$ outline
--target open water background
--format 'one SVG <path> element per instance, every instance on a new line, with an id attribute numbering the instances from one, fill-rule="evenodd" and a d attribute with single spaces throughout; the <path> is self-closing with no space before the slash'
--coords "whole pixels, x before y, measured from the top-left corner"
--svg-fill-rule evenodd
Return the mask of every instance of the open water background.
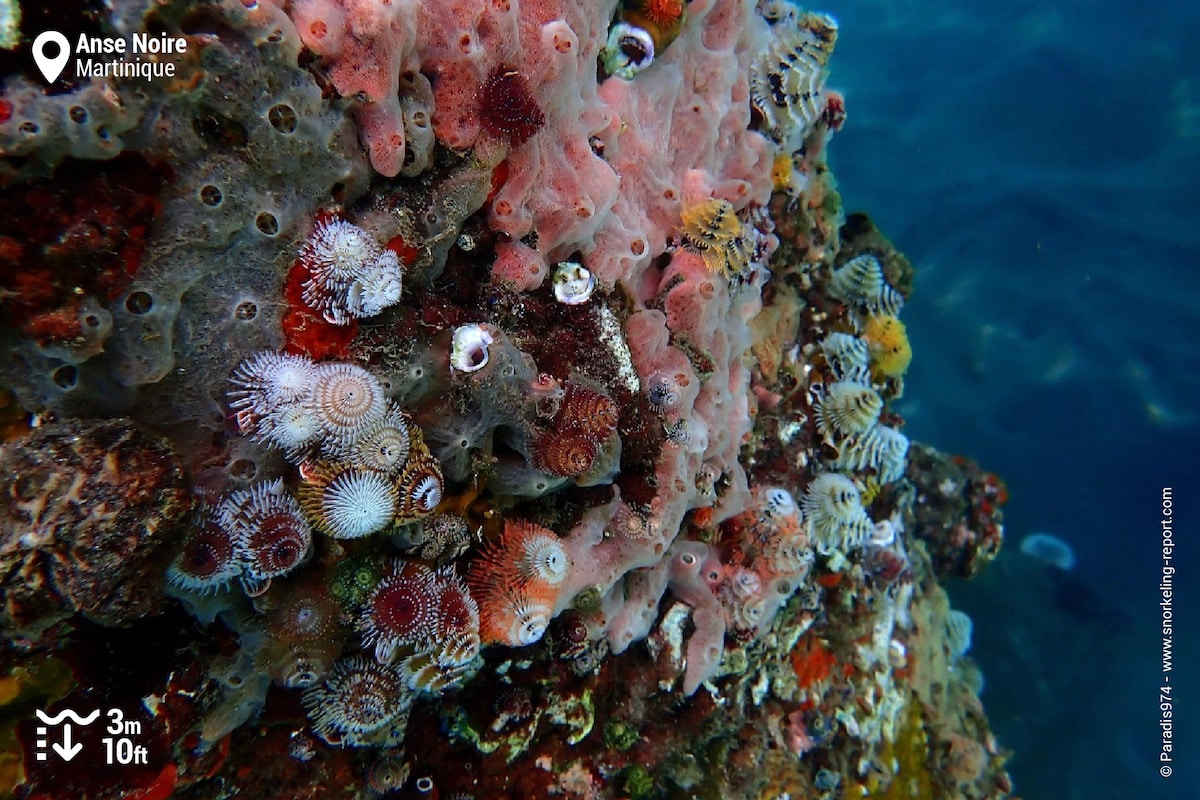
<path id="1" fill-rule="evenodd" d="M 948 451 L 968 454 L 1007 480 L 1012 498 L 1006 510 L 1007 551 L 977 580 L 950 586 L 953 602 L 976 619 L 973 653 L 986 673 L 985 705 L 1000 741 L 1015 751 L 1010 766 L 1020 796 L 1053 800 L 1200 797 L 1200 623 L 1200 537 L 1200 64 L 1194 55 L 1200 24 L 1200 2 L 1118 3 L 1097 0 L 974 2 L 967 0 L 831 0 L 823 5 L 841 24 L 830 84 L 846 93 L 849 120 L 829 149 L 847 209 L 866 209 L 918 267 L 916 295 L 903 312 L 915 353 L 902 406 L 909 435 Z M 1175 492 L 1176 585 L 1174 775 L 1160 778 L 1159 696 L 1162 675 L 1159 597 L 1161 489 Z M 1033 531 L 1053 532 L 1072 544 L 1079 562 L 1065 581 L 1016 550 L 1020 538 Z"/>

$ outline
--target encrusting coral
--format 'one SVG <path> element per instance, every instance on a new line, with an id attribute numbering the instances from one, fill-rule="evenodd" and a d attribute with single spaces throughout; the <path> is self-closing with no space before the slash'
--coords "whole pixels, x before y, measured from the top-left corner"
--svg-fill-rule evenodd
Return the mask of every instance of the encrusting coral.
<path id="1" fill-rule="evenodd" d="M 928 482 L 954 465 L 908 441 L 895 405 L 912 352 L 900 314 L 912 287 L 911 267 L 863 216 L 843 217 L 823 152 L 846 118 L 844 98 L 826 86 L 837 22 L 774 0 L 390 0 L 114 0 L 101 11 L 63 18 L 126 37 L 154 30 L 186 43 L 171 81 L 70 77 L 51 94 L 17 67 L 0 92 L 0 173 L 21 209 L 45 206 L 35 224 L 0 224 L 5 386 L 39 426 L 0 446 L 5 579 L 0 621 L 13 642 L 3 654 L 92 646 L 121 624 L 168 632 L 143 677 L 105 690 L 114 708 L 132 691 L 157 763 L 125 775 L 137 796 L 323 796 L 342 791 L 478 797 L 760 796 L 899 793 L 893 758 L 917 765 L 916 739 L 953 754 L 954 797 L 1003 797 L 1011 788 L 968 683 L 970 655 L 939 656 L 943 639 L 964 637 L 933 576 L 976 571 L 999 547 L 1001 487 L 973 474 L 963 495 L 932 504 Z M 80 171 L 103 209 L 85 213 L 52 187 Z M 63 794 L 63 775 L 30 760 L 29 794 Z M 54 286 L 52 263 L 66 264 L 77 296 Z M 921 785 L 943 786 L 930 759 Z"/>

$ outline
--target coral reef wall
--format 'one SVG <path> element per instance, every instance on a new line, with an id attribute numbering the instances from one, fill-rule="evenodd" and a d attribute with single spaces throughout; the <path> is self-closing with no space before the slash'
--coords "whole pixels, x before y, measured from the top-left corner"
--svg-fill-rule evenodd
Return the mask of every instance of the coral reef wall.
<path id="1" fill-rule="evenodd" d="M 949 608 L 939 577 L 975 575 L 1000 549 L 1003 484 L 974 465 L 909 443 L 894 409 L 912 353 L 901 316 L 915 270 L 863 214 L 846 216 L 823 154 L 847 116 L 843 97 L 825 85 L 838 30 L 833 18 L 772 0 L 529 0 L 120 0 L 92 10 L 18 15 L 22 40 L 5 49 L 0 107 L 0 292 L 4 438 L 0 448 L 0 519 L 6 775 L 31 797 L 433 797 L 1008 797 L 1012 787 L 978 699 L 982 675 L 969 656 L 970 618 Z M 145 757 L 116 770 L 86 733 L 81 770 L 33 757 L 31 708 L 117 709 L 136 722 Z M 174 42 L 173 50 L 115 58 L 102 77 L 74 65 L 48 86 L 30 58 L 30 40 L 56 25 L 78 39 Z"/>

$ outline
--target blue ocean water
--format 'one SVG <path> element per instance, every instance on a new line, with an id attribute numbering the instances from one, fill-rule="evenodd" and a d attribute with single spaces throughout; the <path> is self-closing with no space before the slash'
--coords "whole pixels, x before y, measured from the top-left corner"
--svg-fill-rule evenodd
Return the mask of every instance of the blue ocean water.
<path id="1" fill-rule="evenodd" d="M 1008 480 L 1012 498 L 1006 510 L 1007 549 L 983 577 L 950 587 L 953 603 L 976 618 L 974 653 L 986 674 L 985 702 L 998 737 L 1016 752 L 1010 764 L 1018 794 L 1026 798 L 1200 798 L 1199 612 L 1200 563 L 1195 542 L 1200 505 L 1200 204 L 1200 64 L 1190 55 L 1200 23 L 1200 3 L 1120 4 L 1098 0 L 984 3 L 961 0 L 832 0 L 821 7 L 837 16 L 841 29 L 830 84 L 846 93 L 849 120 L 829 150 L 847 209 L 865 209 L 917 266 L 917 293 L 904 312 L 915 354 L 902 407 L 911 437 L 973 457 Z M 1181 695 L 1174 707 L 1173 776 L 1161 778 L 1161 493 L 1172 487 L 1175 513 L 1174 681 Z M 1052 572 L 1017 551 L 1022 535 L 1052 531 L 1074 547 L 1078 564 L 1070 575 Z"/>

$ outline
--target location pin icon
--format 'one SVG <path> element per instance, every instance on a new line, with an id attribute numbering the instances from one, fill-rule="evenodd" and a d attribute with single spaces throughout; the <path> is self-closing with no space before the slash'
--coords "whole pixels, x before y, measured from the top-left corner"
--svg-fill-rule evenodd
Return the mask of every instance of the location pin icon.
<path id="1" fill-rule="evenodd" d="M 71 50 L 67 38 L 61 33 L 51 30 L 39 34 L 33 44 L 33 57 L 36 65 L 49 84 L 53 83 L 61 74 L 71 56 Z M 49 58 L 45 53 L 46 46 L 50 43 L 58 44 L 58 54 Z"/>

